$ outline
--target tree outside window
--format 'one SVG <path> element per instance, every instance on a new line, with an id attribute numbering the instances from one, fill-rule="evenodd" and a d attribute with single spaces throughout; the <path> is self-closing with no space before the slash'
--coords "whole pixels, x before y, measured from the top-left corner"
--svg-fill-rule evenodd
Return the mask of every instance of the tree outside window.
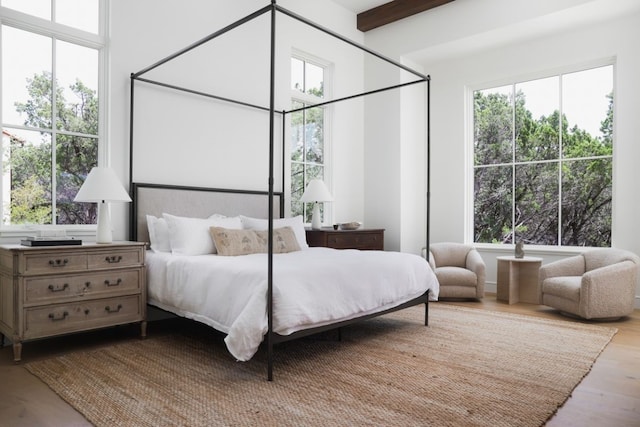
<path id="1" fill-rule="evenodd" d="M 611 245 L 612 166 L 613 141 L 613 66 L 605 66 L 506 86 L 474 91 L 474 241 L 478 243 L 515 243 L 519 241 L 532 245 L 607 247 Z"/>

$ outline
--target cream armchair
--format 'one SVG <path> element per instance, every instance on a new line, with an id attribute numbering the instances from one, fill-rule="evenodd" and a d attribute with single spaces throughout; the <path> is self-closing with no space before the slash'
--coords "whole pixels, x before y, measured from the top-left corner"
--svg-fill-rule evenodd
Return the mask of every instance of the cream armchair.
<path id="1" fill-rule="evenodd" d="M 429 262 L 436 275 L 440 284 L 439 298 L 468 298 L 479 299 L 484 297 L 485 277 L 485 265 L 480 255 L 473 246 L 459 243 L 443 242 L 431 244 Z"/>
<path id="2" fill-rule="evenodd" d="M 612 248 L 604 248 L 587 251 L 579 255 L 550 263 L 541 267 L 539 272 L 539 276 L 542 304 L 555 308 L 564 313 L 577 316 L 586 319 L 613 319 L 628 315 L 633 312 L 638 271 L 640 264 L 640 257 L 628 251 Z"/>

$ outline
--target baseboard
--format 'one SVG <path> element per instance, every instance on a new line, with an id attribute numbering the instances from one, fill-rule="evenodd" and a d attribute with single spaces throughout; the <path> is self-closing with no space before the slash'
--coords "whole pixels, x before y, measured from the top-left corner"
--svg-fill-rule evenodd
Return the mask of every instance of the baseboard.
<path id="1" fill-rule="evenodd" d="M 485 293 L 494 294 L 492 295 L 497 295 L 497 284 L 494 282 L 485 282 Z"/>

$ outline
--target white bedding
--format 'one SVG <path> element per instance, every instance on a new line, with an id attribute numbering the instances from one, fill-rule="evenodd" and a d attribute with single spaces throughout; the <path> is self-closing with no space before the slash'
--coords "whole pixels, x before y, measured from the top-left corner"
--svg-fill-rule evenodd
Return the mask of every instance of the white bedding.
<path id="1" fill-rule="evenodd" d="M 383 251 L 338 250 L 325 248 L 309 248 L 304 250 L 273 255 L 273 277 L 274 331 L 284 336 L 297 331 L 353 318 L 391 308 L 416 297 L 430 289 L 430 299 L 437 300 L 439 285 L 435 275 L 424 258 L 411 254 Z M 146 258 L 149 303 L 179 315 L 199 321 L 227 334 L 225 342 L 229 351 L 237 360 L 246 361 L 254 355 L 267 331 L 267 255 L 224 256 L 214 255 L 185 256 L 149 251 Z"/>

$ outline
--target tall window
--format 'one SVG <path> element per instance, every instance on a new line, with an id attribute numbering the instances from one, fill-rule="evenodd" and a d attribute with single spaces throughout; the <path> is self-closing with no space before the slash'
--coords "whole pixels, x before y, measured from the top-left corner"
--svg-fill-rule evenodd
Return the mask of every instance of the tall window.
<path id="1" fill-rule="evenodd" d="M 487 89 L 474 91 L 474 241 L 480 243 L 515 243 L 519 241 L 532 245 L 581 246 L 605 247 L 611 244 L 613 122 L 613 65 L 601 67 Z"/>
<path id="2" fill-rule="evenodd" d="M 91 168 L 97 165 L 99 140 L 99 90 L 101 78 L 100 65 L 105 45 L 104 39 L 100 34 L 100 0 L 0 0 L 0 58 L 1 68 L 0 117 L 2 125 L 2 206 L 2 227 L 38 224 L 96 224 L 95 204 L 74 203 L 73 199 Z"/>
<path id="3" fill-rule="evenodd" d="M 291 57 L 292 95 L 291 132 L 291 207 L 292 215 L 303 215 L 306 222 L 311 222 L 311 208 L 307 209 L 306 205 L 299 201 L 310 179 L 325 179 L 326 164 L 325 153 L 325 107 L 309 107 L 322 102 L 325 94 L 325 69 L 321 66 L 296 57 Z"/>

